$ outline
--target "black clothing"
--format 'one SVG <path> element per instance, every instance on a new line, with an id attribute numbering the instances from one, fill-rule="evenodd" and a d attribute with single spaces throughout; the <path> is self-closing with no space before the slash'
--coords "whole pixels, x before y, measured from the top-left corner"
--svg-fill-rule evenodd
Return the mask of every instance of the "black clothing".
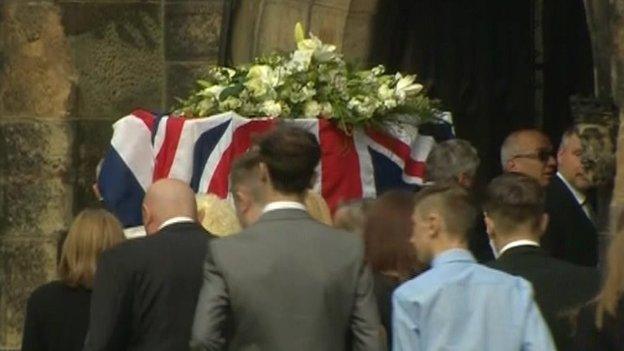
<path id="1" fill-rule="evenodd" d="M 574 350 L 583 351 L 624 351 L 624 299 L 620 299 L 619 305 L 616 312 L 616 316 L 605 315 L 602 328 L 598 330 L 595 323 L 595 304 L 585 306 L 580 312 L 577 321 L 577 331 L 574 341 Z"/>
<path id="2" fill-rule="evenodd" d="M 535 246 L 525 245 L 512 248 L 504 252 L 498 259 L 487 264 L 492 268 L 500 270 L 510 274 L 522 277 L 532 283 L 536 302 L 540 308 L 545 320 L 549 326 L 554 340 L 559 350 L 569 350 L 572 339 L 572 332 L 569 313 L 576 308 L 583 305 L 595 296 L 599 287 L 599 273 L 591 268 L 574 265 L 551 257 L 542 249 Z"/>
<path id="3" fill-rule="evenodd" d="M 202 283 L 202 267 L 207 252 L 208 240 L 212 237 L 198 224 L 191 222 L 170 224 L 154 235 L 127 241 L 103 253 L 99 261 L 94 284 L 89 331 L 84 350 L 110 350 L 183 351 L 189 349 L 190 332 L 198 296 Z"/>
<path id="4" fill-rule="evenodd" d="M 88 325 L 91 291 L 82 287 L 72 288 L 60 281 L 54 281 L 37 288 L 28 299 L 22 346 L 22 351 L 78 351 L 82 349 Z"/>
<path id="5" fill-rule="evenodd" d="M 570 190 L 559 177 L 555 175 L 546 189 L 546 211 L 549 215 L 549 224 L 547 230 L 542 239 L 542 247 L 552 256 L 574 264 L 595 267 L 598 261 L 598 236 L 596 228 Z"/>

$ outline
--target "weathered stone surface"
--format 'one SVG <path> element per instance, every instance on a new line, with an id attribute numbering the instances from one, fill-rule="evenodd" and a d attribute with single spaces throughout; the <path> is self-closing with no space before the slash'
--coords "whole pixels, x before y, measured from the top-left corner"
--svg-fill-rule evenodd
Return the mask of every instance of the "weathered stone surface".
<path id="1" fill-rule="evenodd" d="M 222 0 L 211 0 L 213 1 L 194 2 L 166 3 L 165 8 L 165 54 L 167 60 L 174 61 L 197 61 L 214 60 L 218 57 L 223 4 Z"/>
<path id="2" fill-rule="evenodd" d="M 76 179 L 74 185 L 74 214 L 87 207 L 97 206 L 98 202 L 93 192 L 92 186 L 95 181 L 96 166 L 103 157 L 109 148 L 111 136 L 113 131 L 112 128 L 113 121 L 105 119 L 99 119 L 97 120 L 82 120 L 76 121 L 76 140 L 74 146 L 76 153 L 76 158 L 74 164 L 74 169 L 76 173 Z"/>
<path id="3" fill-rule="evenodd" d="M 44 241 L 19 238 L 3 238 L 0 242 L 0 288 L 0 338 L 0 348 L 19 348 L 21 341 L 21 335 L 27 298 L 36 287 L 55 278 L 55 270 L 56 244 L 53 238 Z"/>
<path id="4" fill-rule="evenodd" d="M 10 0 L 3 3 L 2 12 L 1 40 L 3 48 L 2 72 L 0 74 L 0 116 L 61 117 L 66 115 L 72 103 L 73 89 L 75 76 L 68 43 L 63 32 L 58 6 L 48 2 L 29 2 Z"/>
<path id="5" fill-rule="evenodd" d="M 44 179 L 30 176 L 14 177 L 0 178 L 0 184 L 4 189 L 4 213 L 0 214 L 4 222 L 0 232 L 1 236 L 42 236 L 49 235 L 66 228 L 72 216 L 73 201 L 72 196 L 73 189 L 71 185 L 59 178 Z"/>
<path id="6" fill-rule="evenodd" d="M 71 166 L 72 144 L 74 140 L 73 126 L 71 122 L 62 120 L 22 119 L 18 120 L 8 120 L 0 121 L 0 149 L 9 151 L 0 153 L 0 174 L 9 177 L 59 177 L 68 180 Z"/>
<path id="7" fill-rule="evenodd" d="M 211 62 L 189 63 L 185 63 L 167 64 L 167 112 L 175 108 L 177 104 L 176 97 L 184 99 L 197 87 L 196 81 L 202 77 L 205 77 L 210 66 L 218 63 L 216 60 Z"/>
<path id="8" fill-rule="evenodd" d="M 164 73 L 164 63 L 162 49 L 162 31 L 160 5 L 151 3 L 61 3 L 63 24 L 69 41 L 74 62 L 78 75 L 78 87 L 76 93 L 76 108 L 71 114 L 83 118 L 108 118 L 115 119 L 127 114 L 137 106 L 160 111 L 162 104 Z"/>

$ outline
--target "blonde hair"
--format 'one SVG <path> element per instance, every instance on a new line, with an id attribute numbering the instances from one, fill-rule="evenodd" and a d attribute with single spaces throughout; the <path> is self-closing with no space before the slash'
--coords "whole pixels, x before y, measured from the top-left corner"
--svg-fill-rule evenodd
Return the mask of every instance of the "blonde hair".
<path id="1" fill-rule="evenodd" d="M 596 299 L 596 317 L 595 321 L 598 329 L 602 328 L 605 316 L 608 315 L 615 316 L 618 303 L 624 291 L 624 210 L 620 215 L 614 236 L 609 248 L 607 256 L 606 275 L 602 288 Z"/>
<path id="2" fill-rule="evenodd" d="M 240 224 L 236 216 L 235 208 L 226 200 L 220 198 L 214 194 L 208 193 L 210 194 L 197 194 L 196 197 L 197 207 L 198 213 L 202 213 L 204 215 L 199 215 L 201 224 L 208 232 L 217 236 L 225 236 L 237 233 L 241 231 Z"/>
<path id="3" fill-rule="evenodd" d="M 81 286 L 87 288 L 92 288 L 97 261 L 102 252 L 124 240 L 124 236 L 122 227 L 120 223 L 112 214 L 105 210 L 101 209 L 86 209 L 79 213 L 72 223 L 62 248 L 58 271 L 60 279 L 66 284 L 72 287 Z"/>
<path id="4" fill-rule="evenodd" d="M 314 191 L 308 190 L 304 200 L 304 204 L 310 216 L 318 221 L 327 225 L 331 226 L 333 222 L 331 215 L 330 210 L 326 202 L 322 196 Z"/>

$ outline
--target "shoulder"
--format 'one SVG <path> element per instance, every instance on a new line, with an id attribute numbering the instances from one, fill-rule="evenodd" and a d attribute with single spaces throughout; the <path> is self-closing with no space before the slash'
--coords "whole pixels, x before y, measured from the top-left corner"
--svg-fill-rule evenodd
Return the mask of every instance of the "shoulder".
<path id="1" fill-rule="evenodd" d="M 65 284 L 60 281 L 54 281 L 47 283 L 40 286 L 33 291 L 28 300 L 28 304 L 37 304 L 52 299 L 62 293 L 66 288 Z"/>

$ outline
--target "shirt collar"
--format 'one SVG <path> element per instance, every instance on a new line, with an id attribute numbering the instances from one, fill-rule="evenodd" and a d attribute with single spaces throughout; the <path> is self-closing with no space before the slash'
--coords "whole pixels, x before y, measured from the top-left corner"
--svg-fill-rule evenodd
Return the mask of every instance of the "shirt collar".
<path id="1" fill-rule="evenodd" d="M 169 219 L 164 222 L 159 226 L 158 230 L 160 230 L 167 226 L 178 223 L 180 223 L 195 222 L 192 218 L 184 216 L 177 216 L 179 217 L 174 217 Z"/>
<path id="2" fill-rule="evenodd" d="M 431 263 L 431 267 L 434 267 L 448 263 L 457 262 L 472 262 L 476 263 L 476 261 L 472 255 L 468 250 L 464 249 L 451 249 L 443 252 L 439 254 L 435 257 Z"/>
<path id="3" fill-rule="evenodd" d="M 513 241 L 507 244 L 500 250 L 499 255 L 501 255 L 506 251 L 507 251 L 512 248 L 520 246 L 529 246 L 540 247 L 539 243 L 536 242 L 532 240 L 526 239 L 523 239 L 519 240 Z"/>
<path id="4" fill-rule="evenodd" d="M 566 186 L 572 193 L 575 198 L 580 205 L 584 205 L 584 204 L 586 200 L 586 196 L 571 185 L 560 172 L 557 172 L 557 175 Z"/>
<path id="5" fill-rule="evenodd" d="M 270 211 L 285 209 L 294 209 L 306 211 L 306 207 L 301 203 L 293 201 L 277 201 L 269 203 L 265 206 L 262 212 L 262 213 L 266 213 Z"/>

